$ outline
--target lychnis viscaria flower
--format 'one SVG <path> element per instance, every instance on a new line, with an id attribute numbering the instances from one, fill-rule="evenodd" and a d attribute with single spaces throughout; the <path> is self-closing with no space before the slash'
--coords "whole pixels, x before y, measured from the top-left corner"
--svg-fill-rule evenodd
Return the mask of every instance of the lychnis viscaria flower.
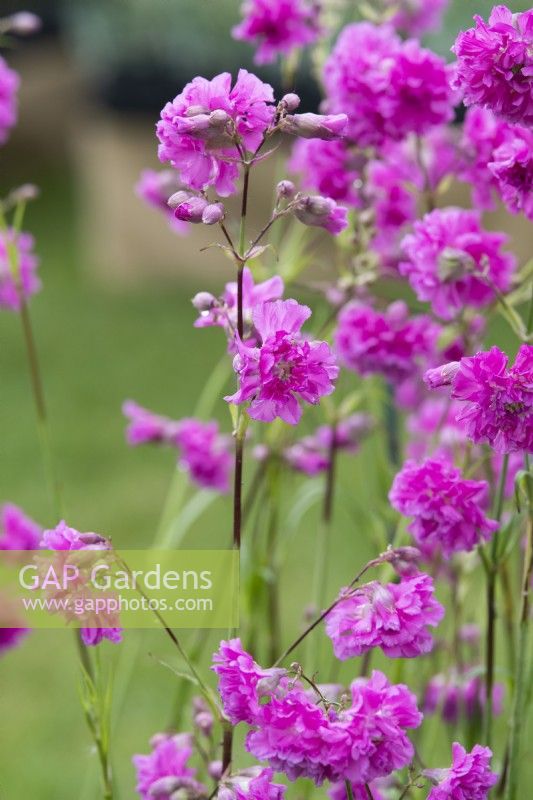
<path id="1" fill-rule="evenodd" d="M 293 207 L 294 213 L 297 219 L 304 224 L 313 227 L 319 227 L 323 228 L 333 235 L 337 235 L 348 226 L 347 209 L 343 206 L 338 205 L 332 198 L 315 195 L 303 195 L 296 198 Z"/>
<path id="2" fill-rule="evenodd" d="M 420 362 L 426 359 L 433 353 L 439 332 L 439 326 L 432 322 L 430 318 L 424 315 L 409 317 L 406 304 L 401 301 L 394 302 L 383 312 L 379 312 L 364 304 L 355 301 L 345 306 L 339 314 L 337 330 L 335 334 L 335 345 L 341 359 L 347 367 L 365 375 L 379 373 L 396 385 L 417 372 Z"/>
<path id="3" fill-rule="evenodd" d="M 507 238 L 505 234 L 490 232 L 482 229 L 478 213 L 457 208 L 435 209 L 414 225 L 414 232 L 405 237 L 401 245 L 407 258 L 399 264 L 399 270 L 409 281 L 419 299 L 430 302 L 434 313 L 446 321 L 455 317 L 467 306 L 481 307 L 492 301 L 495 296 L 494 289 L 504 292 L 508 290 L 516 263 L 514 255 L 500 251 Z"/>
<path id="4" fill-rule="evenodd" d="M 274 116 L 273 88 L 242 68 L 233 87 L 230 73 L 223 73 L 210 80 L 198 77 L 188 84 L 180 94 L 163 108 L 156 130 L 159 141 L 159 157 L 162 162 L 169 163 L 178 170 L 182 183 L 192 189 L 200 191 L 212 185 L 220 196 L 230 196 L 235 190 L 235 182 L 238 176 L 238 165 L 234 162 L 240 158 L 236 143 L 247 150 L 254 151 L 259 145 Z"/>
<path id="5" fill-rule="evenodd" d="M 520 126 L 509 127 L 505 141 L 495 149 L 488 167 L 496 180 L 498 190 L 507 209 L 512 213 L 523 212 L 528 219 L 533 219 L 533 134 L 530 130 Z"/>
<path id="6" fill-rule="evenodd" d="M 238 340 L 234 365 L 239 381 L 238 391 L 234 395 L 226 397 L 227 401 L 236 404 L 249 403 L 247 411 L 252 418 L 268 422 L 278 417 L 290 424 L 297 424 L 302 414 L 299 400 L 316 405 L 321 397 L 332 393 L 338 373 L 335 357 L 326 342 L 308 340 L 301 334 L 301 327 L 311 315 L 310 309 L 299 304 L 294 300 L 278 301 L 263 303 L 253 310 L 252 317 L 254 326 L 260 338 L 260 344 L 254 348 Z"/>
<path id="7" fill-rule="evenodd" d="M 293 469 L 311 476 L 326 470 L 330 466 L 332 448 L 349 453 L 355 453 L 358 449 L 362 438 L 371 430 L 372 420 L 367 414 L 356 413 L 338 422 L 336 426 L 326 425 L 320 426 L 314 433 L 304 437 L 283 450 L 282 457 Z"/>
<path id="8" fill-rule="evenodd" d="M 225 713 L 234 726 L 240 722 L 253 723 L 260 712 L 260 702 L 262 697 L 272 691 L 286 673 L 285 669 L 264 669 L 257 664 L 249 653 L 244 650 L 239 639 L 234 639 L 227 641 L 222 641 L 218 650 L 213 657 L 213 670 L 218 676 L 219 682 L 218 687 L 222 700 Z"/>
<path id="9" fill-rule="evenodd" d="M 398 0 L 386 0 L 386 6 L 395 12 L 389 22 L 401 32 L 410 36 L 420 36 L 425 33 L 439 28 L 442 23 L 442 18 L 450 0 Z"/>
<path id="10" fill-rule="evenodd" d="M 492 754 L 490 748 L 475 745 L 469 754 L 460 744 L 456 742 L 452 746 L 452 766 L 448 769 L 437 769 L 425 770 L 423 774 L 431 779 L 437 784 L 429 793 L 428 800 L 487 800 L 490 789 L 497 783 L 498 775 L 490 770 L 490 762 Z"/>
<path id="11" fill-rule="evenodd" d="M 283 800 L 286 790 L 286 785 L 273 782 L 273 770 L 259 767 L 252 767 L 233 774 L 222 781 L 218 790 L 217 797 L 221 800 Z"/>
<path id="12" fill-rule="evenodd" d="M 505 142 L 513 128 L 509 123 L 489 110 L 479 106 L 472 106 L 467 110 L 462 130 L 462 134 L 459 144 L 460 161 L 457 176 L 471 186 L 472 200 L 477 208 L 491 210 L 495 208 L 494 196 L 498 189 L 498 181 L 488 164 L 494 160 L 494 152 Z"/>
<path id="13" fill-rule="evenodd" d="M 21 296 L 26 300 L 40 289 L 41 283 L 37 276 L 38 258 L 33 252 L 34 238 L 27 232 L 16 233 L 12 230 L 0 232 L 0 308 L 17 311 L 20 307 Z"/>
<path id="14" fill-rule="evenodd" d="M 402 514 L 413 518 L 408 529 L 420 545 L 438 545 L 447 559 L 456 552 L 469 551 L 488 538 L 498 527 L 498 523 L 486 517 L 482 509 L 486 507 L 488 496 L 488 484 L 484 481 L 476 481 L 463 478 L 461 473 L 447 458 L 429 458 L 420 464 L 408 460 L 395 478 L 389 496 L 392 506 Z"/>
<path id="15" fill-rule="evenodd" d="M 468 438 L 477 443 L 489 443 L 499 454 L 517 451 L 533 452 L 533 346 L 524 344 L 520 348 L 513 366 L 509 368 L 507 355 L 497 347 L 493 347 L 487 352 L 479 352 L 475 356 L 462 358 L 460 362 L 453 362 L 428 371 L 424 378 L 430 388 L 451 385 L 451 396 L 460 402 L 460 410 L 457 415 L 457 420 L 464 424 Z"/>
<path id="16" fill-rule="evenodd" d="M 233 29 L 232 34 L 238 40 L 250 41 L 258 46 L 254 59 L 257 64 L 273 62 L 278 55 L 289 56 L 296 48 L 305 46 L 315 41 L 320 33 L 319 20 L 319 3 L 315 0 L 245 0 L 242 6 L 243 21 Z"/>
<path id="17" fill-rule="evenodd" d="M 343 141 L 302 140 L 295 143 L 289 165 L 290 171 L 301 174 L 301 183 L 304 188 L 316 190 L 322 195 L 354 207 L 361 206 L 360 190 L 362 184 L 360 175 L 363 164 L 361 157 L 354 153 L 349 144 Z"/>
<path id="18" fill-rule="evenodd" d="M 205 422 L 192 418 L 175 420 L 155 414 L 132 401 L 126 401 L 123 406 L 123 412 L 130 421 L 126 433 L 128 443 L 134 446 L 147 443 L 155 443 L 168 445 L 177 448 L 180 452 L 179 464 L 189 475 L 191 480 L 203 488 L 207 488 L 222 492 L 228 491 L 231 462 L 229 437 L 220 433 L 218 423 L 214 421 Z"/>
<path id="19" fill-rule="evenodd" d="M 150 169 L 145 169 L 141 173 L 135 188 L 137 195 L 149 205 L 163 213 L 167 219 L 172 229 L 179 233 L 185 233 L 188 229 L 186 224 L 182 221 L 176 218 L 173 210 L 169 207 L 167 202 L 169 198 L 179 190 L 183 188 L 176 171 L 168 169 L 157 171 Z"/>
<path id="20" fill-rule="evenodd" d="M 38 548 L 42 533 L 42 528 L 30 518 L 17 506 L 7 502 L 0 510 L 0 550 L 12 550 L 16 551 L 33 550 Z"/>
<path id="21" fill-rule="evenodd" d="M 17 118 L 17 91 L 20 83 L 18 74 L 9 68 L 4 59 L 0 55 L 0 145 L 4 143 L 8 138 L 9 132 L 16 122 Z"/>
<path id="22" fill-rule="evenodd" d="M 187 764 L 193 752 L 192 736 L 185 734 L 172 735 L 161 733 L 153 737 L 151 741 L 152 752 L 148 755 L 135 755 L 132 760 L 136 770 L 137 778 L 136 790 L 142 800 L 153 800 L 157 798 L 165 800 L 179 790 L 184 790 L 186 796 L 201 796 L 205 793 L 205 789 L 195 778 L 196 770 Z"/>
<path id="23" fill-rule="evenodd" d="M 215 326 L 224 327 L 232 344 L 237 326 L 237 282 L 226 283 L 224 292 L 220 298 L 216 298 L 208 293 L 202 292 L 193 297 L 193 304 L 199 312 L 199 316 L 194 325 L 199 328 Z M 281 277 L 276 275 L 260 283 L 255 283 L 252 272 L 248 267 L 244 267 L 242 275 L 242 304 L 244 329 L 243 340 L 257 340 L 253 327 L 252 316 L 252 308 L 268 301 L 281 299 L 284 289 L 284 283 Z"/>
<path id="24" fill-rule="evenodd" d="M 503 4 L 494 7 L 487 23 L 478 15 L 474 16 L 475 27 L 460 33 L 452 49 L 457 57 L 457 69 L 455 75 L 455 83 L 462 92 L 466 106 L 477 105 L 487 107 L 497 114 L 513 122 L 529 126 L 533 123 L 533 9 L 515 14 Z"/>
<path id="25" fill-rule="evenodd" d="M 393 658 L 407 657 L 412 658 L 428 652 L 432 649 L 433 640 L 428 628 L 437 626 L 444 615 L 444 608 L 435 598 L 432 578 L 423 572 L 403 577 L 399 583 L 383 584 L 377 581 L 373 581 L 359 588 L 341 591 L 340 600 L 326 618 L 325 625 L 327 634 L 332 641 L 335 656 L 341 660 L 359 656 L 379 646 L 386 656 Z"/>
<path id="26" fill-rule="evenodd" d="M 454 97 L 449 84 L 448 70 L 443 59 L 421 47 L 416 40 L 402 41 L 391 26 L 363 22 L 346 26 L 341 33 L 324 69 L 326 96 L 325 108 L 331 113 L 347 113 L 349 117 L 347 136 L 360 146 L 381 145 L 388 139 L 400 140 L 410 133 L 423 134 L 432 127 L 449 121 L 452 117 Z"/>
<path id="27" fill-rule="evenodd" d="M 486 686 L 482 676 L 471 670 L 466 669 L 459 672 L 453 670 L 449 675 L 439 674 L 433 676 L 426 686 L 423 703 L 423 710 L 425 714 L 440 713 L 444 721 L 455 726 L 462 718 L 472 722 L 481 719 L 486 703 Z M 492 700 L 492 710 L 494 715 L 501 714 L 503 707 L 504 685 L 496 682 L 493 687 Z"/>

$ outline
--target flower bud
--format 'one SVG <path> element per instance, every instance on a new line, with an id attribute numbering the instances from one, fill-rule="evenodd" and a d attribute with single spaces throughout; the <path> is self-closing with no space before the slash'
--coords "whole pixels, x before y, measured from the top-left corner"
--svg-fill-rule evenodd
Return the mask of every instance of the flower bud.
<path id="1" fill-rule="evenodd" d="M 21 11 L 0 20 L 0 32 L 5 33 L 10 33 L 18 35 L 30 35 L 37 32 L 41 29 L 42 23 L 41 19 L 35 14 L 25 11 Z"/>
<path id="2" fill-rule="evenodd" d="M 198 292 L 192 299 L 192 304 L 195 309 L 201 313 L 206 312 L 212 309 L 217 303 L 215 296 L 208 292 Z"/>
<path id="3" fill-rule="evenodd" d="M 338 206 L 335 201 L 330 198 L 320 196 L 302 196 L 295 205 L 294 211 L 295 215 L 303 224 L 311 226 L 323 227 L 331 233 L 336 235 L 346 228 L 348 223 L 347 218 L 347 209 L 342 206 Z"/>
<path id="4" fill-rule="evenodd" d="M 300 100 L 299 96 L 294 93 L 289 93 L 284 95 L 280 103 L 285 107 L 287 111 L 292 112 L 298 108 L 300 104 Z"/>
<path id="5" fill-rule="evenodd" d="M 188 200 L 192 195 L 188 192 L 183 190 L 179 190 L 171 195 L 167 200 L 167 204 L 171 209 L 175 209 L 180 205 Z"/>
<path id="6" fill-rule="evenodd" d="M 316 138 L 324 140 L 332 140 L 342 136 L 348 120 L 346 114 L 330 115 L 319 115 L 311 113 L 306 114 L 288 115 L 281 121 L 280 129 L 289 134 L 311 139 Z"/>
<path id="7" fill-rule="evenodd" d="M 276 190 L 278 198 L 290 199 L 295 196 L 296 188 L 293 182 L 288 180 L 281 180 L 277 185 Z"/>
<path id="8" fill-rule="evenodd" d="M 220 203 L 215 203 L 213 204 L 208 204 L 203 211 L 201 220 L 204 224 L 209 225 L 217 224 L 223 220 L 225 215 L 224 206 Z"/>
<path id="9" fill-rule="evenodd" d="M 202 223 L 203 221 L 202 217 L 205 210 L 209 205 L 208 201 L 199 196 L 188 196 L 186 200 L 178 204 L 175 208 L 174 214 L 177 219 L 195 224 Z"/>
<path id="10" fill-rule="evenodd" d="M 209 737 L 211 734 L 214 722 L 213 714 L 208 710 L 202 710 L 197 713 L 194 717 L 194 724 L 203 735 Z"/>
<path id="11" fill-rule="evenodd" d="M 219 780 L 222 774 L 222 760 L 216 760 L 211 762 L 210 762 L 208 766 L 208 770 L 209 776 L 215 780 Z"/>
<path id="12" fill-rule="evenodd" d="M 443 365 L 437 368 L 427 370 L 422 378 L 429 389 L 435 389 L 451 385 L 455 376 L 459 370 L 461 362 L 455 361 Z"/>

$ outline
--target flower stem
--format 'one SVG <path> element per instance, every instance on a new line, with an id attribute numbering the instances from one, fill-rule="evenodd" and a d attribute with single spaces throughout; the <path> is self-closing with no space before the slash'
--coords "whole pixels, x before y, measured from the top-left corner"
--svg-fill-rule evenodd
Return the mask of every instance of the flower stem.
<path id="1" fill-rule="evenodd" d="M 313 591 L 313 602 L 317 611 L 323 607 L 327 589 L 328 565 L 328 549 L 333 511 L 336 468 L 337 446 L 337 431 L 335 421 L 331 426 L 331 435 L 328 457 L 328 466 L 327 470 L 321 521 L 318 532 Z"/>
<path id="2" fill-rule="evenodd" d="M 354 800 L 353 788 L 350 780 L 346 779 L 345 782 L 346 793 L 348 800 Z"/>
<path id="3" fill-rule="evenodd" d="M 233 727 L 230 722 L 226 721 L 223 724 L 222 758 L 222 776 L 231 773 L 233 738 Z"/>
<path id="4" fill-rule="evenodd" d="M 485 687 L 485 698 L 486 702 L 484 720 L 484 740 L 486 745 L 490 747 L 492 739 L 493 705 L 493 696 L 495 657 L 496 599 L 496 581 L 498 569 L 498 531 L 495 531 L 492 539 L 490 566 L 487 577 L 486 597 L 487 607 L 486 652 Z M 495 519 L 500 523 L 503 510 L 505 487 L 509 458 L 506 453 L 503 460 L 495 505 Z"/>
<path id="5" fill-rule="evenodd" d="M 518 797 L 519 781 L 518 768 L 519 764 L 524 723 L 527 717 L 528 709 L 525 701 L 527 692 L 526 663 L 529 649 L 530 631 L 530 589 L 533 570 L 533 493 L 529 490 L 527 533 L 521 595 L 522 600 L 519 629 L 519 640 L 515 679 L 513 709 L 510 724 L 509 757 L 505 800 L 514 800 Z"/>

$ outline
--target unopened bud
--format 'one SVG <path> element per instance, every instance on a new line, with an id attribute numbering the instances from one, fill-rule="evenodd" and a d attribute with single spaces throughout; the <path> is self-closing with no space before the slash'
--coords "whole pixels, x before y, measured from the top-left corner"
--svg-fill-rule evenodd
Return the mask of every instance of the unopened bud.
<path id="1" fill-rule="evenodd" d="M 437 368 L 427 370 L 422 378 L 429 389 L 435 389 L 451 385 L 456 375 L 460 368 L 460 362 L 456 361 L 452 361 Z"/>
<path id="2" fill-rule="evenodd" d="M 215 203 L 213 204 L 208 204 L 203 211 L 201 220 L 204 224 L 209 225 L 217 224 L 223 220 L 225 215 L 224 206 L 220 203 Z"/>
<path id="3" fill-rule="evenodd" d="M 10 33 L 23 36 L 30 35 L 39 31 L 42 26 L 42 21 L 37 15 L 26 11 L 21 11 L 0 20 L 0 32 L 5 33 Z"/>
<path id="4" fill-rule="evenodd" d="M 179 190 L 171 195 L 167 200 L 167 204 L 171 209 L 175 209 L 180 205 L 188 200 L 192 195 L 188 192 L 183 190 Z"/>
<path id="5" fill-rule="evenodd" d="M 282 180 L 277 184 L 276 191 L 279 198 L 291 199 L 295 194 L 296 188 L 293 182 L 288 180 Z"/>
<path id="6" fill-rule="evenodd" d="M 202 217 L 205 210 L 209 205 L 208 201 L 199 196 L 188 196 L 186 200 L 180 203 L 175 207 L 174 214 L 177 219 L 195 224 L 202 223 L 203 221 Z"/>
<path id="7" fill-rule="evenodd" d="M 324 140 L 332 140 L 342 136 L 348 120 L 346 114 L 332 115 L 319 115 L 311 113 L 306 114 L 288 115 L 281 120 L 281 130 L 287 133 L 309 139 L 316 138 Z"/>
<path id="8" fill-rule="evenodd" d="M 301 101 L 298 95 L 294 93 L 289 93 L 284 95 L 280 103 L 285 107 L 287 111 L 292 112 L 296 110 L 299 106 Z"/>
<path id="9" fill-rule="evenodd" d="M 195 309 L 200 312 L 205 312 L 210 310 L 217 302 L 215 296 L 210 293 L 206 292 L 198 292 L 192 299 L 192 304 Z"/>
<path id="10" fill-rule="evenodd" d="M 214 720 L 212 713 L 206 710 L 205 711 L 201 711 L 195 715 L 194 720 L 194 724 L 199 730 L 202 734 L 208 737 L 210 736 L 213 728 Z"/>
<path id="11" fill-rule="evenodd" d="M 222 774 L 222 760 L 216 760 L 210 762 L 208 766 L 208 770 L 209 776 L 215 780 L 219 780 Z"/>

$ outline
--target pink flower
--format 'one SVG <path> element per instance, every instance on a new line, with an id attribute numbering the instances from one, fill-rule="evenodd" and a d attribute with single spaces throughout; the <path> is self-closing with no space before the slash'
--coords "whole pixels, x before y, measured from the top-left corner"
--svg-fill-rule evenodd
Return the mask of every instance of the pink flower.
<path id="1" fill-rule="evenodd" d="M 461 402 L 461 410 L 456 419 L 465 425 L 468 437 L 477 443 L 488 442 L 497 452 L 507 453 L 519 450 L 533 451 L 533 349 L 531 345 L 523 344 L 520 348 L 513 367 L 508 368 L 508 356 L 498 348 L 493 346 L 488 352 L 480 352 L 472 357 L 463 358 L 451 372 L 452 397 Z"/>
<path id="2" fill-rule="evenodd" d="M 62 551 L 93 550 L 106 550 L 111 548 L 110 542 L 99 534 L 90 532 L 86 533 L 81 533 L 75 529 L 68 526 L 63 519 L 55 528 L 43 531 L 39 547 L 49 550 Z"/>
<path id="3" fill-rule="evenodd" d="M 218 650 L 213 657 L 213 670 L 219 677 L 218 689 L 222 699 L 224 712 L 230 721 L 235 725 L 241 722 L 253 723 L 260 712 L 260 700 L 262 696 L 272 690 L 286 673 L 282 668 L 263 669 L 253 660 L 252 656 L 243 649 L 239 638 L 226 641 L 222 641 Z"/>
<path id="4" fill-rule="evenodd" d="M 167 162 L 177 169 L 183 184 L 191 189 L 200 190 L 212 185 L 220 196 L 233 195 L 238 174 L 238 164 L 231 161 L 240 159 L 235 144 L 238 140 L 245 149 L 253 151 L 258 147 L 274 116 L 273 91 L 271 86 L 260 81 L 256 76 L 241 69 L 232 88 L 230 73 L 222 73 L 210 81 L 200 77 L 187 84 L 183 91 L 164 107 L 156 131 L 159 142 L 159 157 L 162 162 Z M 209 141 L 210 133 L 215 137 Z"/>
<path id="5" fill-rule="evenodd" d="M 347 212 L 346 208 L 337 204 L 335 201 L 330 198 L 317 195 L 310 196 L 304 195 L 296 199 L 294 206 L 294 213 L 298 220 L 304 224 L 310 226 L 323 228 L 333 235 L 337 235 L 348 226 Z"/>
<path id="6" fill-rule="evenodd" d="M 505 142 L 512 127 L 506 121 L 495 115 L 489 110 L 478 106 L 472 106 L 466 113 L 460 142 L 461 160 L 459 171 L 459 178 L 471 186 L 473 203 L 479 208 L 492 210 L 495 206 L 493 195 L 498 186 L 498 181 L 488 165 L 493 159 L 494 151 Z"/>
<path id="7" fill-rule="evenodd" d="M 497 783 L 498 775 L 490 770 L 491 750 L 487 747 L 475 745 L 469 754 L 459 743 L 455 742 L 452 746 L 452 766 L 448 769 L 425 770 L 423 774 L 434 780 L 437 784 L 429 793 L 428 800 L 487 800 L 489 791 Z"/>
<path id="8" fill-rule="evenodd" d="M 496 180 L 499 192 L 508 210 L 512 213 L 523 212 L 529 219 L 533 219 L 533 132 L 521 126 L 515 126 L 509 129 L 506 140 L 495 149 L 491 161 L 488 166 Z"/>
<path id="9" fill-rule="evenodd" d="M 202 487 L 224 492 L 229 491 L 229 478 L 231 467 L 230 442 L 229 437 L 220 434 L 218 423 L 214 421 L 204 422 L 190 417 L 176 421 L 163 416 L 156 415 L 132 401 L 126 401 L 123 406 L 123 412 L 130 420 L 126 435 L 128 443 L 134 446 L 146 443 L 160 443 L 180 449 L 180 466 L 188 472 L 192 481 Z"/>
<path id="10" fill-rule="evenodd" d="M 382 313 L 358 302 L 349 303 L 340 311 L 335 339 L 335 347 L 346 367 L 364 375 L 380 373 L 394 384 L 398 384 L 417 372 L 420 360 L 427 359 L 433 352 L 440 329 L 429 317 L 422 315 L 409 318 L 407 306 L 400 300 L 391 305 Z"/>
<path id="11" fill-rule="evenodd" d="M 532 51 L 533 37 L 533 10 L 514 14 L 504 4 L 494 7 L 487 23 L 478 15 L 474 15 L 475 27 L 459 34 L 452 50 L 457 55 L 457 67 L 455 83 L 464 94 L 464 101 L 467 106 L 478 105 L 491 109 L 495 113 L 511 121 L 528 126 L 533 123 L 533 55 Z"/>
<path id="12" fill-rule="evenodd" d="M 14 71 L 10 69 L 4 59 L 0 55 L 0 145 L 4 143 L 7 139 L 11 128 L 16 124 L 17 118 L 17 92 L 19 87 L 20 81 L 18 74 Z"/>
<path id="13" fill-rule="evenodd" d="M 442 24 L 443 15 L 450 0 L 398 0 L 386 0 L 386 5 L 395 10 L 394 16 L 390 19 L 390 23 L 398 30 L 409 36 L 419 36 L 427 32 L 438 29 Z"/>
<path id="14" fill-rule="evenodd" d="M 456 208 L 434 210 L 414 225 L 414 233 L 405 237 L 402 246 L 407 259 L 399 264 L 399 272 L 407 277 L 419 300 L 430 302 L 434 313 L 446 320 L 453 319 L 465 306 L 482 307 L 494 300 L 494 292 L 490 284 L 503 292 L 508 290 L 516 263 L 513 254 L 501 252 L 501 247 L 507 240 L 506 234 L 488 232 L 481 227 L 479 213 Z"/>
<path id="15" fill-rule="evenodd" d="M 423 710 L 425 714 L 441 713 L 443 720 L 449 724 L 456 725 L 462 718 L 472 721 L 481 718 L 486 702 L 486 691 L 485 682 L 481 676 L 468 674 L 472 671 L 467 670 L 462 673 L 453 672 L 448 676 L 441 674 L 435 675 L 428 683 L 424 695 Z M 504 685 L 500 683 L 496 683 L 493 688 L 493 711 L 494 715 L 500 715 L 503 709 Z"/>
<path id="16" fill-rule="evenodd" d="M 319 4 L 314 0 L 245 0 L 242 6 L 243 21 L 231 31 L 235 39 L 248 41 L 258 45 L 254 60 L 258 64 L 271 63 L 279 55 L 289 57 L 296 48 L 303 47 L 316 41 L 320 33 L 319 18 Z"/>
<path id="17" fill-rule="evenodd" d="M 300 173 L 303 188 L 316 190 L 322 195 L 354 207 L 361 207 L 359 192 L 361 185 L 360 171 L 363 165 L 361 157 L 352 152 L 349 145 L 343 141 L 298 140 L 294 146 L 289 166 L 291 172 Z"/>
<path id="18" fill-rule="evenodd" d="M 17 234 L 11 229 L 7 232 L 0 232 L 0 308 L 17 311 L 20 307 L 20 291 L 26 300 L 40 289 L 41 284 L 36 274 L 39 261 L 33 251 L 34 239 L 29 233 L 23 232 Z M 19 276 L 15 281 L 13 270 Z"/>
<path id="19" fill-rule="evenodd" d="M 297 424 L 301 416 L 300 400 L 317 405 L 321 397 L 332 393 L 338 372 L 334 356 L 326 342 L 306 340 L 301 333 L 301 327 L 311 314 L 310 308 L 299 304 L 294 300 L 278 300 L 257 306 L 252 313 L 253 323 L 262 343 L 254 348 L 238 340 L 234 367 L 239 379 L 239 389 L 234 395 L 224 398 L 229 402 L 237 404 L 250 402 L 247 412 L 254 419 L 269 422 L 279 417 L 289 424 Z"/>
<path id="20" fill-rule="evenodd" d="M 449 121 L 453 115 L 453 96 L 449 85 L 448 72 L 444 60 L 428 50 L 421 48 L 416 40 L 401 41 L 392 27 L 386 25 L 378 26 L 365 22 L 348 25 L 342 32 L 325 66 L 324 77 L 327 98 L 326 107 L 330 113 L 349 113 L 348 136 L 361 147 L 382 144 L 386 139 L 401 140 L 409 133 L 423 134 L 433 126 Z"/>
<path id="21" fill-rule="evenodd" d="M 433 579 L 427 574 L 418 573 L 404 577 L 399 583 L 382 584 L 375 580 L 353 591 L 342 590 L 340 594 L 341 599 L 326 618 L 325 625 L 327 634 L 332 641 L 335 655 L 340 661 L 359 656 L 379 646 L 387 657 L 396 658 L 404 657 L 411 658 L 432 651 L 433 639 L 427 628 L 437 626 L 444 616 L 444 608 L 434 597 Z"/>
<path id="22" fill-rule="evenodd" d="M 178 429 L 176 435 L 176 443 L 181 452 L 179 464 L 188 472 L 191 479 L 201 487 L 225 493 L 229 491 L 229 481 L 232 465 L 232 457 L 230 451 L 230 438 L 220 434 L 218 423 L 214 421 L 204 422 L 191 418 L 181 420 L 178 424 Z"/>
<path id="23" fill-rule="evenodd" d="M 232 775 L 223 780 L 218 790 L 217 796 L 218 800 L 283 800 L 286 790 L 286 786 L 273 782 L 273 770 L 259 767 L 251 767 Z"/>
<path id="24" fill-rule="evenodd" d="M 13 504 L 5 504 L 0 510 L 1 521 L 0 528 L 0 550 L 13 550 L 18 551 L 38 549 L 42 533 L 42 528 L 30 518 L 17 506 Z"/>
<path id="25" fill-rule="evenodd" d="M 111 543 L 99 534 L 90 532 L 86 533 L 81 533 L 75 529 L 69 527 L 63 519 L 54 529 L 45 530 L 42 535 L 40 547 L 47 550 L 64 551 L 95 550 L 111 550 Z M 86 646 L 95 646 L 105 639 L 115 643 L 120 643 L 122 639 L 122 629 L 118 627 L 103 627 L 98 624 L 99 616 L 95 613 L 90 620 L 93 625 L 80 627 L 81 638 Z M 86 614 L 83 621 L 87 621 L 87 617 L 92 615 Z"/>
<path id="26" fill-rule="evenodd" d="M 489 488 L 487 482 L 464 479 L 459 471 L 446 458 L 427 458 L 421 465 L 408 460 L 396 476 L 389 494 L 389 499 L 393 507 L 403 515 L 414 518 L 408 528 L 419 545 L 439 545 L 445 557 L 449 559 L 455 552 L 470 551 L 481 542 L 489 539 L 498 526 L 497 522 L 486 517 L 482 510 L 486 506 Z"/>
<path id="27" fill-rule="evenodd" d="M 329 466 L 333 433 L 332 426 L 326 425 L 319 427 L 314 433 L 303 438 L 285 449 L 282 454 L 285 461 L 294 469 L 311 476 L 326 470 Z M 358 450 L 361 439 L 372 428 L 372 419 L 367 415 L 359 413 L 354 414 L 338 423 L 335 428 L 335 449 L 353 454 Z"/>
<path id="28" fill-rule="evenodd" d="M 195 780 L 196 770 L 187 764 L 193 753 L 192 737 L 188 734 L 158 734 L 151 739 L 152 752 L 148 755 L 135 755 L 132 760 L 137 774 L 137 780 L 136 791 L 143 800 L 152 800 L 157 797 L 165 800 L 178 790 L 182 789 L 194 796 L 200 796 L 207 790 Z"/>
<path id="29" fill-rule="evenodd" d="M 170 226 L 178 233 L 186 233 L 188 229 L 187 225 L 175 217 L 172 209 L 168 206 L 167 201 L 174 193 L 183 188 L 175 171 L 171 170 L 165 170 L 157 171 L 150 169 L 145 169 L 141 173 L 135 188 L 136 194 L 149 205 L 163 213 L 167 219 Z"/>
<path id="30" fill-rule="evenodd" d="M 176 445 L 179 422 L 164 416 L 157 415 L 133 401 L 129 400 L 124 402 L 122 409 L 123 413 L 130 421 L 126 433 L 126 438 L 129 445 L 135 446 L 147 443 L 160 443 Z"/>
<path id="31" fill-rule="evenodd" d="M 281 299 L 284 291 L 284 284 L 282 278 L 276 275 L 265 281 L 256 284 L 251 270 L 246 266 L 243 270 L 242 283 L 243 318 L 245 329 L 244 339 L 256 341 L 256 335 L 253 329 L 252 314 L 253 308 L 268 301 Z M 213 297 L 200 305 L 200 314 L 194 325 L 199 328 L 214 326 L 219 326 L 224 328 L 233 341 L 237 323 L 237 282 L 226 283 L 224 294 L 218 299 Z M 197 307 L 196 301 L 198 295 L 193 300 L 193 304 Z"/>
<path id="32" fill-rule="evenodd" d="M 10 628 L 0 627 L 0 656 L 6 651 L 18 646 L 24 638 L 29 632 L 29 628 L 17 627 L 8 627 Z"/>

